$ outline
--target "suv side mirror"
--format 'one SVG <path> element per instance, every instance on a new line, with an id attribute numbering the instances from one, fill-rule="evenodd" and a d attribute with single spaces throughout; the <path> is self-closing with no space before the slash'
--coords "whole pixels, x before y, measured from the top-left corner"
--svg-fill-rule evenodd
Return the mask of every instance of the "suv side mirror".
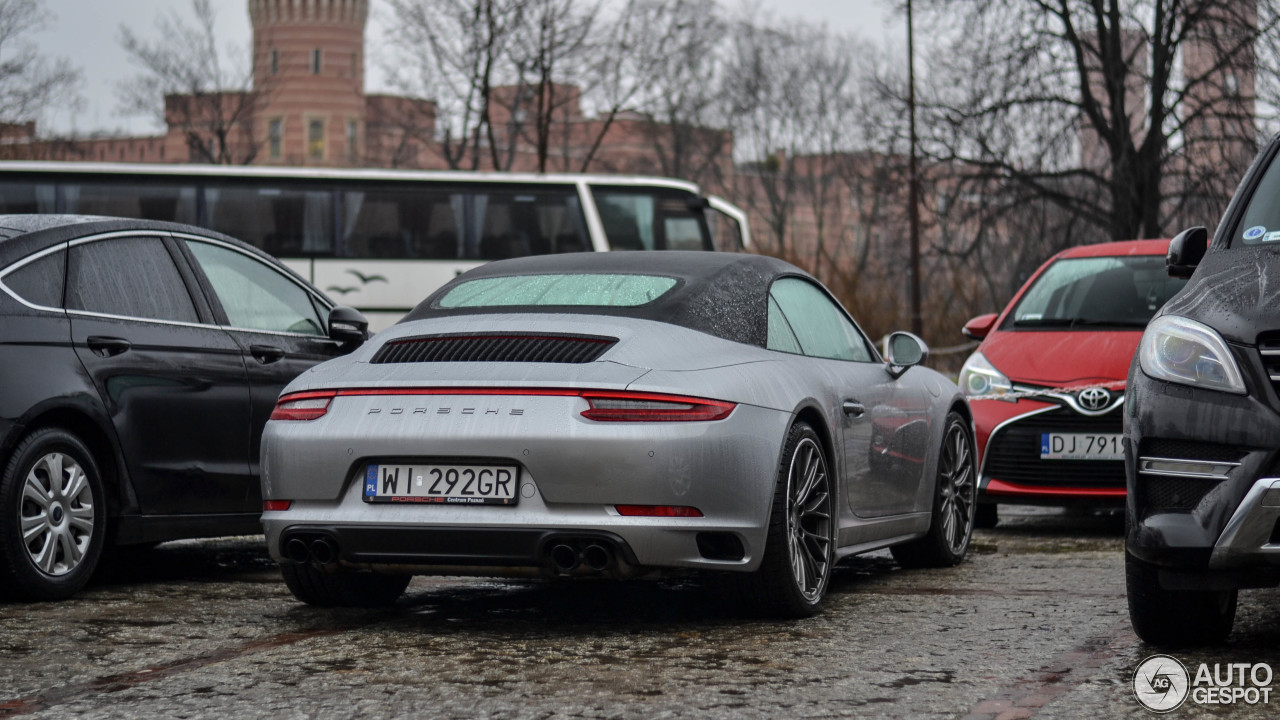
<path id="1" fill-rule="evenodd" d="M 927 359 L 929 350 L 927 344 L 920 338 L 911 333 L 898 331 L 891 334 L 885 339 L 884 347 L 885 355 L 890 374 L 895 378 L 901 376 L 910 367 L 923 363 Z"/>
<path id="2" fill-rule="evenodd" d="M 977 340 L 984 339 L 990 332 L 998 315 L 997 313 L 989 313 L 972 318 L 962 327 L 962 332 L 966 337 Z"/>
<path id="3" fill-rule="evenodd" d="M 328 336 L 332 339 L 347 345 L 352 349 L 360 346 L 368 338 L 368 320 L 363 314 L 353 308 L 344 306 L 333 307 L 330 312 L 328 320 Z"/>
<path id="4" fill-rule="evenodd" d="M 1175 278 L 1189 278 L 1206 253 L 1208 245 L 1208 232 L 1206 228 L 1198 226 L 1184 230 L 1171 240 L 1166 257 L 1166 271 L 1169 276 Z"/>

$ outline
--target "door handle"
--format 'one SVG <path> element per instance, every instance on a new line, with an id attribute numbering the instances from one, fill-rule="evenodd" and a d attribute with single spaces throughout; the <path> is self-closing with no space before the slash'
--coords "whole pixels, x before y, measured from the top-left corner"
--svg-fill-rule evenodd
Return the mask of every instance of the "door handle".
<path id="1" fill-rule="evenodd" d="M 270 364 L 278 361 L 285 357 L 285 351 L 277 347 L 264 345 L 250 345 L 250 352 L 255 359 L 260 363 L 264 365 Z"/>
<path id="2" fill-rule="evenodd" d="M 122 338 L 102 336 L 91 336 L 87 338 L 87 345 L 94 354 L 100 357 L 112 357 L 123 353 L 127 351 L 132 347 L 129 341 Z"/>
<path id="3" fill-rule="evenodd" d="M 861 417 L 865 412 L 865 408 L 863 404 L 855 400 L 845 400 L 842 405 L 843 413 L 852 417 Z"/>

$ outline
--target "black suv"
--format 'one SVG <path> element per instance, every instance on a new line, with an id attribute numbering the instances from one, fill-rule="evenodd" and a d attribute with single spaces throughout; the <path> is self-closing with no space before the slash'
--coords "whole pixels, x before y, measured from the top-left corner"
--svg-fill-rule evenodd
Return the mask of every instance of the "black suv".
<path id="1" fill-rule="evenodd" d="M 1163 645 L 1190 645 L 1221 641 L 1231 632 L 1239 589 L 1280 585 L 1280 343 L 1280 147 L 1279 135 L 1261 153 L 1239 187 L 1210 244 L 1206 228 L 1191 228 L 1173 239 L 1166 259 L 1169 275 L 1191 279 L 1148 325 L 1128 377 L 1124 443 L 1128 491 L 1126 569 L 1129 610 L 1135 632 L 1146 641 Z"/>
<path id="2" fill-rule="evenodd" d="M 0 593 L 24 599 L 58 599 L 76 592 L 89 579 L 105 546 L 197 537 L 260 532 L 259 440 L 280 389 L 305 368 L 358 347 L 367 336 L 367 323 L 356 310 L 340 308 L 273 258 L 240 241 L 201 229 L 172 223 L 77 216 L 0 216 L 0 494 Z"/>

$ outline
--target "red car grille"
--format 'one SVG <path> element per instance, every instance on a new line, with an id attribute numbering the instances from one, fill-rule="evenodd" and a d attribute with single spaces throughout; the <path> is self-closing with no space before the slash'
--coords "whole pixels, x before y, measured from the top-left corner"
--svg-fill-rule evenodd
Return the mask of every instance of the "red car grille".
<path id="1" fill-rule="evenodd" d="M 580 335 L 502 333 L 498 334 L 442 335 L 425 336 L 389 342 L 377 351 L 371 362 L 375 364 L 399 363 L 454 362 L 588 363 L 594 361 L 617 342 L 617 338 Z"/>
<path id="2" fill-rule="evenodd" d="M 1048 487 L 1125 487 L 1125 473 L 1122 461 L 1079 460 L 1041 460 L 1040 455 L 1040 437 L 1042 433 L 1122 433 L 1121 409 L 1117 409 L 1101 417 L 1086 417 L 1064 408 L 1043 413 L 1009 424 L 992 435 L 987 446 L 983 473 L 985 477 L 1022 485 Z"/>

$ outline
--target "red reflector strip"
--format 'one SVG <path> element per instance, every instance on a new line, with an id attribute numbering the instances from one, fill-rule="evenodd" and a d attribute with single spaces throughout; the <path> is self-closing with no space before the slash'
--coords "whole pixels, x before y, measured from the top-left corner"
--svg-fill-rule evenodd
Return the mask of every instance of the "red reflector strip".
<path id="1" fill-rule="evenodd" d="M 631 517 L 703 517 L 702 513 L 697 508 L 685 506 L 630 505 L 616 505 L 615 508 L 620 515 Z"/>
<path id="2" fill-rule="evenodd" d="M 424 395 L 477 396 L 540 396 L 581 397 L 587 400 L 590 408 L 580 414 L 584 417 L 596 421 L 631 422 L 670 422 L 713 421 L 727 418 L 736 407 L 735 403 L 688 396 L 641 392 L 589 390 L 560 388 L 539 388 L 446 387 L 442 388 L 357 388 L 291 393 L 280 398 L 270 420 L 312 420 L 324 415 L 332 398 L 339 396 L 420 396 Z"/>
<path id="3" fill-rule="evenodd" d="M 281 511 L 285 511 L 290 509 L 292 502 L 291 500 L 266 500 L 264 503 L 264 511 L 268 512 Z"/>

